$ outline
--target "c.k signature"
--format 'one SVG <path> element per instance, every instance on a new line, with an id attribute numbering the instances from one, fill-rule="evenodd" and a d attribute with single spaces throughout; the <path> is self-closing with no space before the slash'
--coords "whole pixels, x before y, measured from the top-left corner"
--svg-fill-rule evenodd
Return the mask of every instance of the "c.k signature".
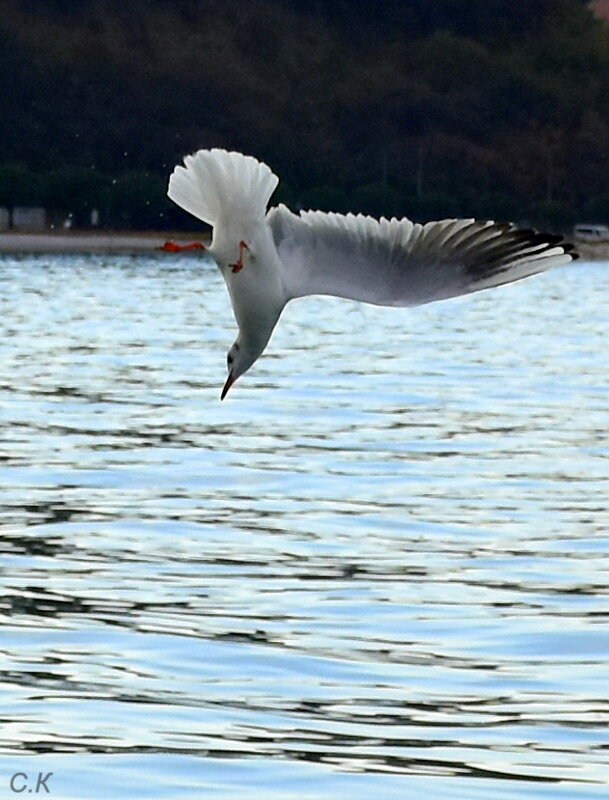
<path id="1" fill-rule="evenodd" d="M 52 772 L 47 773 L 39 772 L 37 776 L 30 777 L 27 773 L 21 772 L 16 772 L 11 776 L 9 785 L 12 792 L 17 793 L 27 792 L 28 793 L 38 793 L 42 792 L 51 793 L 47 782 L 53 774 Z"/>

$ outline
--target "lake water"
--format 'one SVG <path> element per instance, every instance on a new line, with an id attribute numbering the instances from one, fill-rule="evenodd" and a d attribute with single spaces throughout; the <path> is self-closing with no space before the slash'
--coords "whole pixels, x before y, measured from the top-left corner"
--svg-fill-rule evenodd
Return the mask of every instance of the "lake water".
<path id="1" fill-rule="evenodd" d="M 366 798 L 492 800 L 608 798 L 609 792 L 609 345 L 609 263 L 578 263 L 512 286 L 413 310 L 378 309 L 326 298 L 302 299 L 287 310 L 267 353 L 220 404 L 226 352 L 234 337 L 232 315 L 218 272 L 197 256 L 5 256 L 0 259 L 1 511 L 2 517 L 0 797 L 18 796 L 17 791 L 74 799 L 362 800 Z"/>

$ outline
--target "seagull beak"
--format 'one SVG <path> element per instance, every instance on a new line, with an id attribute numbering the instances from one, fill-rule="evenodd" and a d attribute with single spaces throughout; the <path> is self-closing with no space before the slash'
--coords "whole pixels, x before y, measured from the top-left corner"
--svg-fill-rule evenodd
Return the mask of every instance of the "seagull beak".
<path id="1" fill-rule="evenodd" d="M 221 393 L 220 400 L 224 400 L 229 390 L 237 378 L 234 375 L 233 371 L 231 371 L 228 376 Z"/>

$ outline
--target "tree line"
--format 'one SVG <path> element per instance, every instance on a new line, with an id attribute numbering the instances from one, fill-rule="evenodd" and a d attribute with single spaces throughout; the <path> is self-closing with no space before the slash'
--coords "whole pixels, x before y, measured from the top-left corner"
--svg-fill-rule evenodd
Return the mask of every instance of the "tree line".
<path id="1" fill-rule="evenodd" d="M 0 205 L 42 204 L 59 213 L 73 213 L 82 225 L 96 208 L 104 226 L 166 228 L 191 226 L 189 219 L 165 200 L 166 176 L 183 155 L 201 147 L 220 146 L 247 152 L 267 161 L 283 179 L 276 198 L 292 206 L 410 216 L 416 219 L 461 215 L 521 219 L 561 229 L 578 220 L 609 220 L 609 32 L 581 0 L 354 0 L 173 0 L 0 0 L 0 73 L 11 78 L 0 85 Z"/>

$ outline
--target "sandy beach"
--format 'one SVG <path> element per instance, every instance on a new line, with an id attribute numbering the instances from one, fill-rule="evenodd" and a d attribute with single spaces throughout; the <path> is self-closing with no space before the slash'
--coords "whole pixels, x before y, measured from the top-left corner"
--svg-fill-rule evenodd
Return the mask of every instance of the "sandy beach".
<path id="1" fill-rule="evenodd" d="M 598 243 L 584 243 L 575 241 L 575 246 L 582 260 L 587 261 L 609 261 L 609 243 L 604 242 Z"/>
<path id="2" fill-rule="evenodd" d="M 136 233 L 122 232 L 57 232 L 40 233 L 10 232 L 0 233 L 0 253 L 152 253 L 158 250 L 167 239 L 183 245 L 200 239 L 207 245 L 210 239 L 206 236 L 198 237 L 194 233 L 189 236 L 182 233 L 176 234 L 161 232 L 140 232 Z M 609 243 L 588 243 L 576 242 L 576 247 L 583 261 L 609 261 Z"/>
<path id="3" fill-rule="evenodd" d="M 195 235 L 186 236 L 182 233 L 175 236 L 171 234 L 152 232 L 141 233 L 115 232 L 64 232 L 34 233 L 8 232 L 0 233 L 0 253 L 153 253 L 167 240 L 173 240 L 183 245 L 198 239 Z"/>

